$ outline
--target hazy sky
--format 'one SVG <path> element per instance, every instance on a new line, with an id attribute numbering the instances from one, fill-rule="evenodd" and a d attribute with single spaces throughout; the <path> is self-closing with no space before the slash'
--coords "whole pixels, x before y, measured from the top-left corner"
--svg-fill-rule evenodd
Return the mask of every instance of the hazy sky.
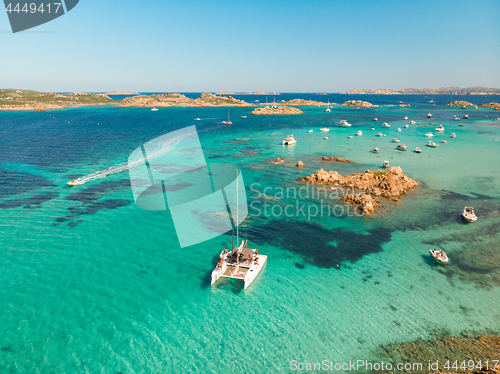
<path id="1" fill-rule="evenodd" d="M 148 1 L 80 0 L 79 4 L 69 13 L 51 22 L 23 32 L 12 34 L 6 13 L 0 10 L 0 87 L 32 89 L 46 91 L 98 91 L 121 90 L 146 91 L 226 91 L 338 92 L 350 89 L 460 86 L 478 85 L 500 88 L 500 0 L 470 1 L 403 1 L 356 1 L 256 0 L 238 1 L 152 0 Z"/>

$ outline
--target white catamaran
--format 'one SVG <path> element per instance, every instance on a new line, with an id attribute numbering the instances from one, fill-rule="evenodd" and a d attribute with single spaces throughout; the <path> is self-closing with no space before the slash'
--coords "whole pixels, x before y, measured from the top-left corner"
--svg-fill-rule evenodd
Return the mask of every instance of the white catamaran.
<path id="1" fill-rule="evenodd" d="M 238 214 L 238 179 L 237 177 L 236 190 L 236 221 L 236 246 L 230 251 L 224 250 L 220 253 L 220 257 L 215 268 L 212 272 L 211 277 L 211 285 L 214 285 L 221 277 L 242 280 L 244 281 L 244 290 L 252 283 L 266 263 L 267 259 L 266 255 L 258 254 L 258 249 L 252 249 L 247 247 L 247 240 L 242 240 L 241 244 L 239 244 Z M 234 228 L 233 230 L 233 239 L 234 237 Z"/>

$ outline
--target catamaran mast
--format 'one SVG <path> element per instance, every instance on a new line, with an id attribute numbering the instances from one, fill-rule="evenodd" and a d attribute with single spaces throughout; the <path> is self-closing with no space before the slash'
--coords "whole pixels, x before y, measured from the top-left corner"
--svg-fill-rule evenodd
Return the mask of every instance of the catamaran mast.
<path id="1" fill-rule="evenodd" d="M 239 177 L 238 170 L 235 171 L 237 171 L 236 190 L 236 203 L 237 207 L 236 218 L 235 226 L 236 224 L 237 242 L 237 248 L 239 248 L 239 239 L 238 217 L 239 213 L 238 196 L 238 191 L 239 193 L 238 186 L 238 181 Z M 239 263 L 239 254 L 237 250 L 237 263 Z"/>

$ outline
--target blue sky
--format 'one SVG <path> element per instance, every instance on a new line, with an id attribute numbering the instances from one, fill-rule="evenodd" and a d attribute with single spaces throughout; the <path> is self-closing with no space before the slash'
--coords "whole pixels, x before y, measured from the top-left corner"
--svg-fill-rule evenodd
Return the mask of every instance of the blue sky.
<path id="1" fill-rule="evenodd" d="M 347 1 L 247 0 L 220 1 L 216 0 L 149 1 L 81 0 L 79 4 L 69 13 L 51 22 L 23 32 L 12 34 L 6 13 L 0 10 L 0 87 L 32 89 L 47 91 L 101 91 L 118 90 L 149 91 L 222 91 L 338 92 L 351 89 L 462 86 L 480 85 L 500 88 L 500 0 L 470 1 Z"/>

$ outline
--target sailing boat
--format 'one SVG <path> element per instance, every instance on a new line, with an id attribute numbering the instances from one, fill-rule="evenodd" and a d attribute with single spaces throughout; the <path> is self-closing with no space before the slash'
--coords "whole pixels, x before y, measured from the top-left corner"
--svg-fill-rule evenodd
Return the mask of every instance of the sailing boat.
<path id="1" fill-rule="evenodd" d="M 239 214 L 238 199 L 238 176 L 236 182 L 236 220 L 234 220 L 232 242 L 234 237 L 234 226 L 236 226 L 236 246 L 230 251 L 224 250 L 220 253 L 220 257 L 215 268 L 212 272 L 211 277 L 211 285 L 214 285 L 221 277 L 244 280 L 244 290 L 252 283 L 266 263 L 267 259 L 266 255 L 258 254 L 258 249 L 252 249 L 247 247 L 247 240 L 243 240 L 239 245 L 238 212 Z"/>
<path id="2" fill-rule="evenodd" d="M 230 111 L 228 108 L 228 120 L 226 121 L 222 121 L 222 124 L 227 125 L 232 125 L 232 121 L 230 121 Z"/>

